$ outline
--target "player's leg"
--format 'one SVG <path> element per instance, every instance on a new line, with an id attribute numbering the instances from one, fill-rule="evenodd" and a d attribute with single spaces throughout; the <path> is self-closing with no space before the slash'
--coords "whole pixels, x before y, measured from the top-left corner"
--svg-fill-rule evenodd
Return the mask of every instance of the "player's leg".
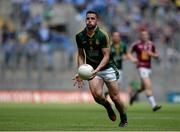
<path id="1" fill-rule="evenodd" d="M 141 80 L 141 87 L 138 91 L 137 89 L 137 93 L 141 93 L 141 92 L 145 91 L 145 85 L 143 81 L 143 78 L 139 79 Z"/>
<path id="2" fill-rule="evenodd" d="M 122 74 L 123 76 L 122 70 L 118 70 L 119 76 L 118 80 L 117 80 L 119 87 L 122 86 L 122 78 L 123 80 Z"/>
<path id="3" fill-rule="evenodd" d="M 141 80 L 141 89 L 136 92 L 135 93 L 132 97 L 131 95 L 130 104 L 132 104 L 134 100 L 138 93 L 139 94 L 141 92 L 145 91 L 145 93 L 147 97 L 147 98 L 151 105 L 153 109 L 153 111 L 156 111 L 162 107 L 160 106 L 158 106 L 156 102 L 152 93 L 152 88 L 150 76 L 151 72 L 151 70 L 147 68 L 139 68 L 138 71 L 139 69 L 139 73 Z"/>
<path id="4" fill-rule="evenodd" d="M 129 93 L 130 97 L 130 105 L 132 105 L 136 98 L 138 94 L 144 91 L 145 90 L 145 86 L 141 77 L 141 86 L 139 90 L 134 90 L 136 91 L 132 90 L 129 92 L 130 94 Z"/>
<path id="5" fill-rule="evenodd" d="M 108 88 L 110 97 L 114 103 L 120 115 L 120 117 L 121 121 L 119 125 L 120 127 L 124 127 L 127 123 L 127 118 L 125 104 L 124 106 L 122 99 L 121 101 L 120 95 L 119 86 L 117 81 L 112 81 L 110 82 L 106 82 L 106 84 Z"/>
<path id="6" fill-rule="evenodd" d="M 122 70 L 118 70 L 119 76 L 118 80 L 117 80 L 119 87 L 122 85 Z M 106 90 L 104 94 L 107 99 L 109 92 L 107 91 Z"/>
<path id="7" fill-rule="evenodd" d="M 156 111 L 162 107 L 160 106 L 158 106 L 153 95 L 152 89 L 152 85 L 150 77 L 144 77 L 146 78 L 142 78 L 142 82 L 145 88 L 145 93 L 149 102 L 151 105 L 153 109 L 153 111 Z"/>
<path id="8" fill-rule="evenodd" d="M 103 86 L 104 82 L 102 78 L 98 77 L 97 77 L 93 78 L 93 79 L 89 81 L 89 84 L 90 90 L 93 96 L 95 101 L 99 104 L 105 107 L 107 111 L 109 118 L 113 121 L 117 120 L 116 119 L 116 116 L 111 106 L 111 105 L 104 96 L 103 93 Z"/>
<path id="9" fill-rule="evenodd" d="M 144 91 L 145 91 L 146 88 L 144 87 L 146 87 L 143 79 L 150 76 L 150 71 L 151 73 L 150 69 L 144 68 L 139 68 L 138 71 L 141 81 L 141 88 L 140 89 L 136 91 L 131 93 L 130 96 L 131 97 L 130 100 L 130 105 L 132 105 L 136 98 L 138 94 Z"/>

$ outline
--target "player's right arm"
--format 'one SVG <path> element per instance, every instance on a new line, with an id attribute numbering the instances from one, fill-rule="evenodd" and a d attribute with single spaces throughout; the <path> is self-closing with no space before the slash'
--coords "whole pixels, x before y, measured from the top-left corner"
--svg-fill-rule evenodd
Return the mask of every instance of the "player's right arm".
<path id="1" fill-rule="evenodd" d="M 85 63 L 85 55 L 83 50 L 82 43 L 78 35 L 76 35 L 76 41 L 78 49 L 77 62 L 77 66 L 78 66 L 77 68 L 78 70 L 79 66 Z M 74 86 L 78 85 L 77 86 L 78 88 L 82 88 L 83 86 L 83 81 L 79 76 L 77 73 L 73 79 L 74 80 L 75 80 Z"/>
<path id="2" fill-rule="evenodd" d="M 85 63 L 85 56 L 84 51 L 82 46 L 82 42 L 79 35 L 76 35 L 76 41 L 78 49 L 77 61 L 78 69 L 79 67 L 79 66 Z"/>
<path id="3" fill-rule="evenodd" d="M 84 52 L 82 48 L 78 48 L 78 52 L 77 61 L 78 69 L 79 67 L 80 66 L 85 63 L 85 56 Z"/>
<path id="4" fill-rule="evenodd" d="M 154 58 L 159 58 L 159 55 L 156 49 L 154 44 L 153 43 L 151 51 L 147 51 L 148 55 Z"/>

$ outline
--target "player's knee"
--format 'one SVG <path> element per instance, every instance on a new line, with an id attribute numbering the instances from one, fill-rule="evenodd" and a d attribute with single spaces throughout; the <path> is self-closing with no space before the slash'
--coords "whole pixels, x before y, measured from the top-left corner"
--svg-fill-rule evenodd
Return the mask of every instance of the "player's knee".
<path id="1" fill-rule="evenodd" d="M 152 90 L 151 89 L 147 89 L 145 92 L 147 96 L 152 96 Z"/>
<path id="2" fill-rule="evenodd" d="M 142 80 L 142 85 L 146 88 L 150 88 L 151 86 L 151 82 L 149 78 L 146 78 Z"/>
<path id="3" fill-rule="evenodd" d="M 146 89 L 146 87 L 145 89 L 146 85 L 144 81 L 141 82 L 141 86 L 140 90 L 143 91 Z"/>
<path id="4" fill-rule="evenodd" d="M 104 102 L 104 98 L 101 96 L 96 97 L 98 96 L 94 97 L 95 102 L 99 104 L 103 104 Z"/>
<path id="5" fill-rule="evenodd" d="M 111 95 L 110 93 L 110 98 L 111 98 L 113 102 L 117 102 L 119 98 L 118 93 L 114 94 L 113 92 Z"/>
<path id="6" fill-rule="evenodd" d="M 144 87 L 144 90 L 151 90 L 151 85 L 147 83 L 146 83 Z"/>
<path id="7" fill-rule="evenodd" d="M 145 90 L 145 87 L 143 85 L 140 90 L 143 91 Z"/>
<path id="8" fill-rule="evenodd" d="M 99 98 L 102 96 L 102 92 L 95 91 L 92 93 L 94 97 Z"/>
<path id="9" fill-rule="evenodd" d="M 95 101 L 99 103 L 99 101 L 100 103 L 103 98 L 102 94 L 97 92 L 93 92 L 93 96 Z"/>

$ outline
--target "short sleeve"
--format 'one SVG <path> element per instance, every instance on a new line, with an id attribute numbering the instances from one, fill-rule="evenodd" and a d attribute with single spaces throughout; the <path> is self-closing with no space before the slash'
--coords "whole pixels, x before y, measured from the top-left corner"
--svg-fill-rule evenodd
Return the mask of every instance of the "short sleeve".
<path id="1" fill-rule="evenodd" d="M 136 50 L 136 44 L 133 44 L 130 49 L 130 52 L 135 52 Z"/>
<path id="2" fill-rule="evenodd" d="M 156 48 L 154 44 L 152 46 L 152 52 L 156 52 Z"/>
<path id="3" fill-rule="evenodd" d="M 81 39 L 80 39 L 79 35 L 76 35 L 76 39 L 77 47 L 79 48 L 83 48 L 82 45 Z"/>
<path id="4" fill-rule="evenodd" d="M 100 45 L 101 43 L 101 48 L 109 48 L 110 44 L 109 37 L 107 34 L 103 34 L 105 35 L 102 35 Z"/>
<path id="5" fill-rule="evenodd" d="M 123 53 L 126 54 L 127 54 L 127 48 L 126 44 L 123 43 Z"/>

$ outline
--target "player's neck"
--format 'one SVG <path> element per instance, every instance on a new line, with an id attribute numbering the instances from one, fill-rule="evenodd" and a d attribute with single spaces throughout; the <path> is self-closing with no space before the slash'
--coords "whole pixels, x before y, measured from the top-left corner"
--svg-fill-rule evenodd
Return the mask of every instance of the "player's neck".
<path id="1" fill-rule="evenodd" d="M 91 29 L 86 28 L 87 32 L 87 35 L 91 37 L 93 36 L 97 27 L 97 25 L 95 28 Z"/>
<path id="2" fill-rule="evenodd" d="M 114 42 L 114 47 L 119 47 L 120 46 L 120 42 Z"/>
<path id="3" fill-rule="evenodd" d="M 141 40 L 141 42 L 145 43 L 145 44 L 150 40 Z"/>

